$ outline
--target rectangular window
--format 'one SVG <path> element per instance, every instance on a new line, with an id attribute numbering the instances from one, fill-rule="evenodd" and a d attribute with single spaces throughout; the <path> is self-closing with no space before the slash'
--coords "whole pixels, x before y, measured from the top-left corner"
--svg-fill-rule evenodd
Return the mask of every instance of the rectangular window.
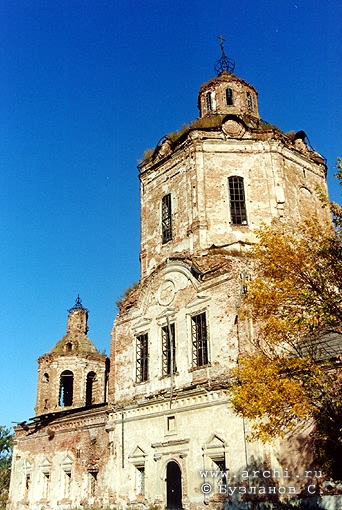
<path id="1" fill-rule="evenodd" d="M 244 178 L 237 176 L 228 177 L 229 189 L 230 206 L 231 220 L 232 224 L 243 225 L 247 225 L 247 218 L 245 201 L 244 184 Z"/>
<path id="2" fill-rule="evenodd" d="M 148 377 L 148 334 L 142 334 L 137 337 L 136 352 L 136 378 L 137 382 L 142 382 L 147 381 Z"/>
<path id="3" fill-rule="evenodd" d="M 163 375 L 169 375 L 176 372 L 176 368 L 175 357 L 176 353 L 175 348 L 175 323 L 170 324 L 170 330 L 168 325 L 163 327 L 162 328 L 162 341 L 163 363 Z M 171 367 L 173 368 L 171 373 Z M 169 337 L 171 333 L 171 338 Z M 170 359 L 173 358 L 173 361 Z"/>
<path id="4" fill-rule="evenodd" d="M 217 491 L 221 490 L 220 489 L 220 485 L 226 485 L 227 483 L 227 470 L 224 457 L 220 458 L 217 458 L 213 459 L 213 469 L 218 472 L 220 472 L 217 476 Z"/>
<path id="5" fill-rule="evenodd" d="M 208 363 L 208 341 L 207 334 L 206 313 L 204 312 L 202 313 L 191 317 L 192 338 L 193 358 L 193 366 L 197 367 L 209 364 Z"/>
<path id="6" fill-rule="evenodd" d="M 50 486 L 50 473 L 48 472 L 44 473 L 43 474 L 43 497 L 44 499 L 48 499 L 49 498 Z"/>
<path id="7" fill-rule="evenodd" d="M 247 106 L 250 111 L 254 111 L 254 103 L 252 94 L 249 92 L 247 92 Z"/>
<path id="8" fill-rule="evenodd" d="M 211 92 L 207 92 L 206 95 L 206 105 L 207 111 L 212 111 L 213 107 L 212 109 L 212 99 Z"/>
<path id="9" fill-rule="evenodd" d="M 71 472 L 65 472 L 64 479 L 64 496 L 65 498 L 69 498 L 70 497 L 71 479 Z"/>
<path id="10" fill-rule="evenodd" d="M 136 467 L 136 493 L 139 495 L 145 495 L 145 467 L 143 466 L 138 466 L 140 467 Z"/>
<path id="11" fill-rule="evenodd" d="M 88 473 L 89 489 L 89 494 L 90 496 L 94 496 L 96 495 L 97 483 L 97 478 L 98 472 L 96 471 L 91 471 Z"/>
<path id="12" fill-rule="evenodd" d="M 167 419 L 167 432 L 175 432 L 175 416 L 168 416 Z"/>
<path id="13" fill-rule="evenodd" d="M 162 242 L 165 243 L 171 240 L 172 238 L 172 215 L 171 198 L 171 194 L 166 194 L 162 199 Z"/>
<path id="14" fill-rule="evenodd" d="M 227 88 L 226 91 L 226 102 L 227 106 L 232 106 L 233 104 L 233 90 L 231 88 Z"/>
<path id="15" fill-rule="evenodd" d="M 25 483 L 26 494 L 28 494 L 30 489 L 31 483 L 31 474 L 27 473 L 29 474 L 26 474 Z"/>

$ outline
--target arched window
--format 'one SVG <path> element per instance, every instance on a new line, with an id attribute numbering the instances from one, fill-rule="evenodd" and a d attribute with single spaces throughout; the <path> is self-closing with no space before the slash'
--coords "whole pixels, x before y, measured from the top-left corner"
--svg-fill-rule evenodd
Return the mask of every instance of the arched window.
<path id="1" fill-rule="evenodd" d="M 73 401 L 73 374 L 70 370 L 66 370 L 61 373 L 60 380 L 59 406 L 63 407 L 67 407 L 72 405 Z"/>
<path id="2" fill-rule="evenodd" d="M 230 206 L 231 222 L 232 224 L 241 225 L 247 225 L 247 218 L 245 201 L 244 184 L 244 178 L 237 176 L 228 177 L 229 189 Z"/>
<path id="3" fill-rule="evenodd" d="M 227 106 L 232 106 L 234 104 L 233 101 L 233 90 L 231 88 L 227 88 L 226 91 L 226 102 Z"/>
<path id="4" fill-rule="evenodd" d="M 92 405 L 95 401 L 94 394 L 94 388 L 95 384 L 96 376 L 95 372 L 90 372 L 87 374 L 86 389 L 86 406 Z"/>

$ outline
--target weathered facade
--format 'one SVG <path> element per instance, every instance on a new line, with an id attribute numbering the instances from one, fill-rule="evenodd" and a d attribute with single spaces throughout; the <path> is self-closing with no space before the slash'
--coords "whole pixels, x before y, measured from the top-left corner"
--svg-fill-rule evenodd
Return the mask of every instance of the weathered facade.
<path id="1" fill-rule="evenodd" d="M 233 478 L 248 468 L 268 465 L 277 473 L 302 463 L 309 470 L 308 459 L 292 442 L 291 464 L 283 465 L 280 449 L 247 443 L 248 425 L 231 411 L 229 388 L 230 371 L 236 364 L 238 354 L 247 346 L 252 330 L 239 322 L 238 309 L 246 260 L 240 255 L 254 242 L 257 228 L 274 220 L 295 224 L 315 213 L 325 222 L 328 218 L 315 193 L 317 185 L 326 190 L 326 167 L 324 159 L 307 145 L 305 132 L 289 135 L 260 120 L 256 88 L 224 69 L 218 76 L 201 87 L 198 100 L 200 118 L 182 132 L 165 138 L 139 166 L 141 189 L 141 281 L 122 303 L 113 327 L 110 360 L 99 354 L 87 336 L 87 312 L 79 301 L 69 312 L 67 333 L 51 352 L 39 359 L 36 417 L 17 426 L 9 506 L 9 510 L 110 506 L 114 508 L 178 508 L 199 509 L 208 504 L 219 509 L 227 499 L 218 490 L 217 481 L 203 471 L 228 471 Z"/>

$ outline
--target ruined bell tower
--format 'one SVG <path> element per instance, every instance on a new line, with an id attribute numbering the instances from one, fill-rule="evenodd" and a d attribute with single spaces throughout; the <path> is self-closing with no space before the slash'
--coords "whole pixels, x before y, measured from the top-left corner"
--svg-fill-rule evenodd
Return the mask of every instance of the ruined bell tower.
<path id="1" fill-rule="evenodd" d="M 53 348 L 49 353 L 42 356 L 38 359 L 38 379 L 37 400 L 35 410 L 37 416 L 54 412 L 93 405 L 105 402 L 107 378 L 106 371 L 106 358 L 105 354 L 100 354 L 87 335 L 88 329 L 88 311 L 82 304 L 81 300 L 78 295 L 74 306 L 68 311 L 67 328 L 66 334 Z"/>

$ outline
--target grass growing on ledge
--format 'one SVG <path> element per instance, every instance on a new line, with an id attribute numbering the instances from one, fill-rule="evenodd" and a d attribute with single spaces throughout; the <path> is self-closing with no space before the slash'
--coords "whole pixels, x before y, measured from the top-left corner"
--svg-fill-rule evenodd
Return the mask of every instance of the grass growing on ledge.
<path id="1" fill-rule="evenodd" d="M 192 129 L 211 128 L 217 127 L 221 125 L 225 115 L 209 115 L 211 116 L 196 119 L 187 124 L 183 124 L 182 128 L 176 131 L 169 133 L 164 137 L 168 139 L 175 144 L 180 138 L 184 134 Z M 153 154 L 156 148 L 149 148 L 144 151 L 143 156 L 143 160 L 149 159 Z"/>
<path id="2" fill-rule="evenodd" d="M 139 282 L 134 282 L 131 286 L 125 289 L 120 297 L 116 300 L 116 304 L 119 310 L 122 304 L 131 293 L 132 292 L 139 287 Z"/>

